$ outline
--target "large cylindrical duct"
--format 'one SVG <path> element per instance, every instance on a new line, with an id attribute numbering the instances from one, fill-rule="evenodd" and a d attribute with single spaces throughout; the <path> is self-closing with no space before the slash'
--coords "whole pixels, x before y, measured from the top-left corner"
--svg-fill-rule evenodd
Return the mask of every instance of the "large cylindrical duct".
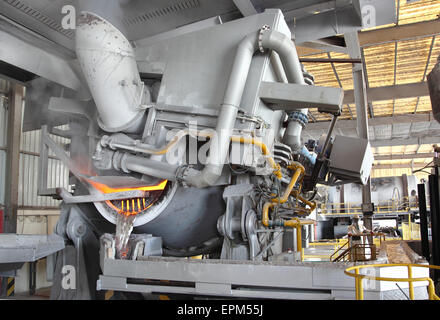
<path id="1" fill-rule="evenodd" d="M 135 132 L 139 130 L 143 122 L 144 111 L 139 106 L 150 101 L 150 94 L 141 81 L 132 46 L 125 36 L 109 22 L 91 12 L 82 12 L 79 18 L 76 33 L 76 54 L 100 115 L 98 121 L 101 128 L 108 132 Z"/>

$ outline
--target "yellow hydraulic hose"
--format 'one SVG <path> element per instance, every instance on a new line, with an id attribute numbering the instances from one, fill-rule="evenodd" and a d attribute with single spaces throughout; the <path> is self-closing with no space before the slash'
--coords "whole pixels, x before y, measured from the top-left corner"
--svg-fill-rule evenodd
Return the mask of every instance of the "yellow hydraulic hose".
<path id="1" fill-rule="evenodd" d="M 254 138 L 239 136 L 232 136 L 230 141 L 246 144 L 251 144 L 256 146 L 259 147 L 263 155 L 268 156 L 268 159 L 269 163 L 274 170 L 274 174 L 280 179 L 282 178 L 282 175 L 280 170 L 280 166 L 276 163 L 272 157 L 270 157 L 270 153 L 266 145 L 262 142 Z"/>
<path id="2" fill-rule="evenodd" d="M 293 164 L 287 167 L 290 169 L 295 170 L 295 172 L 291 179 L 291 180 L 282 197 L 278 199 L 278 198 L 271 199 L 273 203 L 274 202 L 282 204 L 286 202 L 291 194 L 294 187 L 298 181 L 299 178 L 304 174 L 305 170 L 303 166 L 299 164 Z"/>
<path id="3" fill-rule="evenodd" d="M 317 204 L 315 203 L 317 202 L 309 201 L 301 196 L 298 196 L 298 199 L 302 202 L 310 207 L 309 211 L 311 212 L 316 209 Z"/>
<path id="4" fill-rule="evenodd" d="M 286 202 L 294 187 L 300 177 L 303 172 L 304 174 L 304 168 L 301 164 L 296 164 L 288 167 L 290 168 L 288 169 L 292 169 L 296 170 L 292 177 L 290 182 L 283 195 L 281 198 L 273 198 L 270 202 L 266 202 L 263 207 L 263 211 L 262 222 L 266 227 L 269 226 L 269 209 L 273 208 L 276 204 L 281 204 Z"/>
<path id="5" fill-rule="evenodd" d="M 278 198 L 273 198 L 270 202 L 266 202 L 263 207 L 262 222 L 264 226 L 268 227 L 270 223 L 269 216 L 269 210 L 277 204 L 282 204 L 287 202 L 289 196 L 296 193 L 295 197 L 304 203 L 310 206 L 310 209 L 306 209 L 311 213 L 316 207 L 316 203 L 308 201 L 298 194 L 293 189 L 300 177 L 304 174 L 305 170 L 303 166 L 299 163 L 295 163 L 287 167 L 290 169 L 295 170 L 295 172 L 292 177 L 291 180 L 282 197 Z M 288 227 L 295 228 L 301 225 L 301 221 L 297 218 L 290 220 L 284 221 L 284 227 Z"/>

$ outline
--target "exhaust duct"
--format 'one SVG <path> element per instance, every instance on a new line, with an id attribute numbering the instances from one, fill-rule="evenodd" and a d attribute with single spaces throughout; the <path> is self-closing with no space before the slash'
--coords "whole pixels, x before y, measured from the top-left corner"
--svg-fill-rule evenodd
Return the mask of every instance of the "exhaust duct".
<path id="1" fill-rule="evenodd" d="M 76 35 L 76 52 L 80 65 L 93 97 L 99 113 L 98 123 L 103 130 L 109 132 L 138 132 L 142 127 L 145 110 L 139 107 L 143 104 L 150 102 L 150 93 L 141 81 L 132 46 L 126 37 L 110 23 L 102 18 L 90 12 L 82 12 L 78 20 Z"/>

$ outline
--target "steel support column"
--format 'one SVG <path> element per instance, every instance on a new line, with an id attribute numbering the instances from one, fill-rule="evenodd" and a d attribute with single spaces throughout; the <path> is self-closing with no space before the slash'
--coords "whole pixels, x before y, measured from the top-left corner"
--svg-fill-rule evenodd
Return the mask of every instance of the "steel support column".
<path id="1" fill-rule="evenodd" d="M 440 266 L 440 243 L 439 245 L 440 231 L 440 203 L 439 168 L 435 166 L 435 172 L 429 176 L 429 184 L 430 206 L 431 222 L 432 244 L 432 256 L 431 264 Z M 434 272 L 434 280 L 436 283 L 437 287 L 440 275 L 437 269 Z"/>
<path id="2" fill-rule="evenodd" d="M 17 223 L 18 199 L 19 169 L 20 143 L 22 124 L 22 106 L 24 95 L 24 86 L 17 84 L 12 85 L 9 97 L 8 110 L 7 146 L 6 169 L 6 176 L 5 205 L 3 219 L 3 233 L 16 233 Z M 13 283 L 13 280 L 6 278 L 2 279 L 0 296 L 5 296 L 10 295 L 10 288 L 9 283 Z"/>
<path id="3" fill-rule="evenodd" d="M 369 140 L 368 113 L 368 105 L 366 84 L 363 66 L 360 64 L 353 64 L 353 75 L 354 95 L 356 107 L 357 129 L 358 137 Z M 374 207 L 371 201 L 371 183 L 369 178 L 367 183 L 362 190 L 362 198 L 363 202 L 362 207 L 364 226 L 371 231 L 373 227 L 372 222 L 373 221 L 372 216 L 374 212 Z M 361 49 L 359 44 L 358 33 L 356 32 L 352 32 L 344 35 L 350 57 L 353 59 L 362 59 Z M 373 239 L 368 239 L 371 244 Z"/>
<path id="4" fill-rule="evenodd" d="M 7 147 L 6 172 L 6 184 L 9 188 L 6 188 L 5 197 L 4 226 L 4 233 L 16 233 L 17 220 L 18 198 L 19 170 L 20 142 L 22 123 L 22 107 L 24 95 L 24 86 L 15 83 L 11 88 L 11 92 L 9 100 L 8 113 Z"/>
<path id="5" fill-rule="evenodd" d="M 429 263 L 430 260 L 430 251 L 428 233 L 428 218 L 426 202 L 426 193 L 424 184 L 418 184 L 418 200 L 419 204 L 420 224 L 421 240 L 422 250 L 422 254 Z"/>

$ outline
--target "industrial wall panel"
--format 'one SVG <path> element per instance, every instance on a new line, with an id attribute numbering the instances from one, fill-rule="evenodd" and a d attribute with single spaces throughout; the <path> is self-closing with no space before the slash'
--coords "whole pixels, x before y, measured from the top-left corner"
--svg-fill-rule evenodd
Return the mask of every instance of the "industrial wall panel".
<path id="1" fill-rule="evenodd" d="M 2 150 L 0 150 L 0 208 L 4 206 L 5 204 L 5 180 L 6 162 L 6 152 Z"/>
<path id="2" fill-rule="evenodd" d="M 6 108 L 7 99 L 6 95 L 1 92 L 5 92 L 7 86 L 4 81 L 0 79 L 0 208 L 4 206 L 5 202 L 5 188 L 6 180 L 5 182 L 6 176 L 6 150 L 5 150 L 7 143 L 7 106 Z"/>
<path id="3" fill-rule="evenodd" d="M 21 137 L 20 160 L 19 195 L 19 206 L 27 208 L 36 208 L 58 207 L 60 203 L 60 200 L 55 200 L 50 197 L 42 197 L 37 195 L 38 190 L 38 165 L 40 148 L 41 134 L 41 130 L 33 130 L 35 131 L 24 132 Z M 56 158 L 54 153 L 50 150 L 48 162 L 48 188 L 63 187 L 69 190 L 69 170 L 61 161 Z M 62 146 L 69 143 L 69 139 L 51 135 L 51 137 L 58 145 Z M 68 126 L 60 126 L 59 129 L 66 130 Z"/>

